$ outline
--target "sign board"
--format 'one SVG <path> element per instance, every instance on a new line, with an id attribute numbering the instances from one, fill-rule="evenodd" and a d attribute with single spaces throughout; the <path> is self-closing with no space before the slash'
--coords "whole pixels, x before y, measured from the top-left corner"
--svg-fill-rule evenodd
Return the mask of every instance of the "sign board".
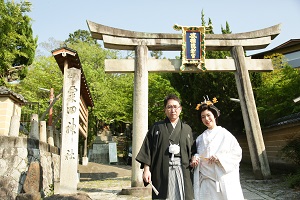
<path id="1" fill-rule="evenodd" d="M 185 67 L 192 66 L 198 66 L 196 67 L 202 70 L 206 70 L 205 65 L 205 27 L 203 26 L 196 27 L 192 26 L 183 26 L 175 25 L 172 27 L 176 30 L 182 30 L 182 65 L 180 68 L 181 71 L 184 71 Z"/>
<path id="2" fill-rule="evenodd" d="M 111 163 L 118 162 L 117 155 L 117 147 L 115 142 L 111 142 L 110 144 L 109 142 L 109 163 Z"/>

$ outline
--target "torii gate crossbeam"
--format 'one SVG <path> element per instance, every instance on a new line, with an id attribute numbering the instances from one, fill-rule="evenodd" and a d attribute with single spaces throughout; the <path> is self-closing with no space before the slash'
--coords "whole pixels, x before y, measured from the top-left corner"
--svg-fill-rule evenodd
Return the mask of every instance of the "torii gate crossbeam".
<path id="1" fill-rule="evenodd" d="M 271 59 L 265 59 L 261 60 L 246 58 L 243 52 L 246 50 L 255 50 L 267 47 L 270 43 L 280 32 L 280 24 L 268 28 L 249 32 L 233 34 L 206 34 L 205 39 L 205 43 L 206 51 L 221 51 L 226 50 L 231 51 L 232 58 L 224 59 L 206 59 L 206 66 L 207 71 L 230 71 L 235 72 L 238 92 L 241 105 L 246 132 L 254 174 L 257 179 L 263 179 L 271 177 L 270 170 L 261 130 L 260 124 L 257 112 L 251 84 L 248 71 L 269 71 L 273 70 Z M 158 60 L 152 59 L 148 59 L 147 54 L 148 50 L 155 51 L 181 51 L 182 39 L 182 34 L 158 33 L 145 33 L 114 28 L 89 21 L 87 23 L 93 38 L 103 40 L 105 48 L 120 50 L 136 50 L 136 60 L 105 60 L 105 71 L 109 73 L 135 73 L 134 93 L 133 140 L 133 159 L 136 156 L 146 134 L 148 126 L 147 117 L 142 115 L 142 113 L 148 113 L 148 79 L 148 72 L 167 72 L 180 73 L 181 60 L 167 59 Z M 142 177 L 142 172 L 139 168 L 138 163 L 133 160 L 132 167 L 132 178 L 131 187 L 143 186 Z M 183 73 L 201 73 L 202 71 L 197 68 L 187 68 Z"/>

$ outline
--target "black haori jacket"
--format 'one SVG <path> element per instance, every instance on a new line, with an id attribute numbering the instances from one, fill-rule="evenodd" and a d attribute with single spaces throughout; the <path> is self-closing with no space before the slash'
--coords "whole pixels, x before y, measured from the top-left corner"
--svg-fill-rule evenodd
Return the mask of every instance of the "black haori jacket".
<path id="1" fill-rule="evenodd" d="M 151 175 L 152 183 L 157 189 L 159 191 L 159 195 L 156 195 L 152 190 L 152 199 L 167 199 L 168 184 L 169 164 L 170 155 L 169 150 L 170 140 L 175 142 L 175 143 L 179 142 L 180 148 L 180 155 L 182 164 L 182 168 L 184 179 L 185 199 L 190 200 L 194 199 L 192 183 L 192 176 L 191 169 L 189 165 L 191 157 L 191 147 L 193 143 L 193 139 L 192 130 L 190 126 L 184 123 L 182 123 L 180 119 L 177 124 L 171 137 L 168 127 L 172 126 L 168 118 L 167 117 L 164 121 L 160 121 L 155 123 L 149 130 L 146 136 L 139 152 L 135 160 L 141 163 L 141 169 L 144 168 L 144 164 L 150 166 Z"/>

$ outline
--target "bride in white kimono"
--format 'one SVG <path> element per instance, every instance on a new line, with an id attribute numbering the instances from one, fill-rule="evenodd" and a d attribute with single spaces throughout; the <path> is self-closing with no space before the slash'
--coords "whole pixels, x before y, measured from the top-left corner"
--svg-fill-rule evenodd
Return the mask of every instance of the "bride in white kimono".
<path id="1" fill-rule="evenodd" d="M 194 194 L 196 200 L 244 200 L 242 189 L 240 183 L 239 166 L 242 156 L 242 149 L 234 136 L 226 129 L 216 124 L 217 118 L 220 114 L 220 111 L 212 104 L 218 102 L 214 97 L 213 102 L 206 100 L 200 104 L 197 105 L 196 110 L 198 110 L 203 123 L 208 129 L 203 132 L 196 140 L 196 145 L 197 153 L 192 157 L 191 166 L 194 167 Z"/>

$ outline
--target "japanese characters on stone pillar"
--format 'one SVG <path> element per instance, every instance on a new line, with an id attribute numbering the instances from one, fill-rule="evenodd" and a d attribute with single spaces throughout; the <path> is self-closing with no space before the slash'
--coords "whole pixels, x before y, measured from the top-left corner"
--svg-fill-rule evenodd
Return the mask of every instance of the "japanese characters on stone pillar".
<path id="1" fill-rule="evenodd" d="M 80 92 L 81 69 L 73 68 L 68 68 L 67 62 L 65 62 L 64 71 L 63 96 L 62 124 L 61 130 L 62 130 L 61 160 L 60 179 L 60 194 L 64 194 L 75 193 L 77 190 L 78 177 L 77 175 L 78 153 L 79 124 L 79 114 Z"/>
<path id="2" fill-rule="evenodd" d="M 58 138 L 60 133 L 56 132 L 56 144 L 59 144 L 61 150 L 60 153 L 61 158 L 60 175 L 60 184 L 56 184 L 54 190 L 62 194 L 77 193 L 78 173 L 77 174 L 78 165 L 78 152 L 79 134 L 85 139 L 84 151 L 87 152 L 87 145 L 86 141 L 88 136 L 88 107 L 93 107 L 94 105 L 81 64 L 78 53 L 74 50 L 65 46 L 54 50 L 51 52 L 64 76 L 63 81 L 63 87 L 62 91 L 63 97 L 62 105 L 61 140 L 60 145 Z M 52 126 L 55 127 L 57 120 L 53 120 Z M 60 96 L 59 94 L 53 101 L 53 104 Z M 51 137 L 47 139 L 53 139 Z"/>

